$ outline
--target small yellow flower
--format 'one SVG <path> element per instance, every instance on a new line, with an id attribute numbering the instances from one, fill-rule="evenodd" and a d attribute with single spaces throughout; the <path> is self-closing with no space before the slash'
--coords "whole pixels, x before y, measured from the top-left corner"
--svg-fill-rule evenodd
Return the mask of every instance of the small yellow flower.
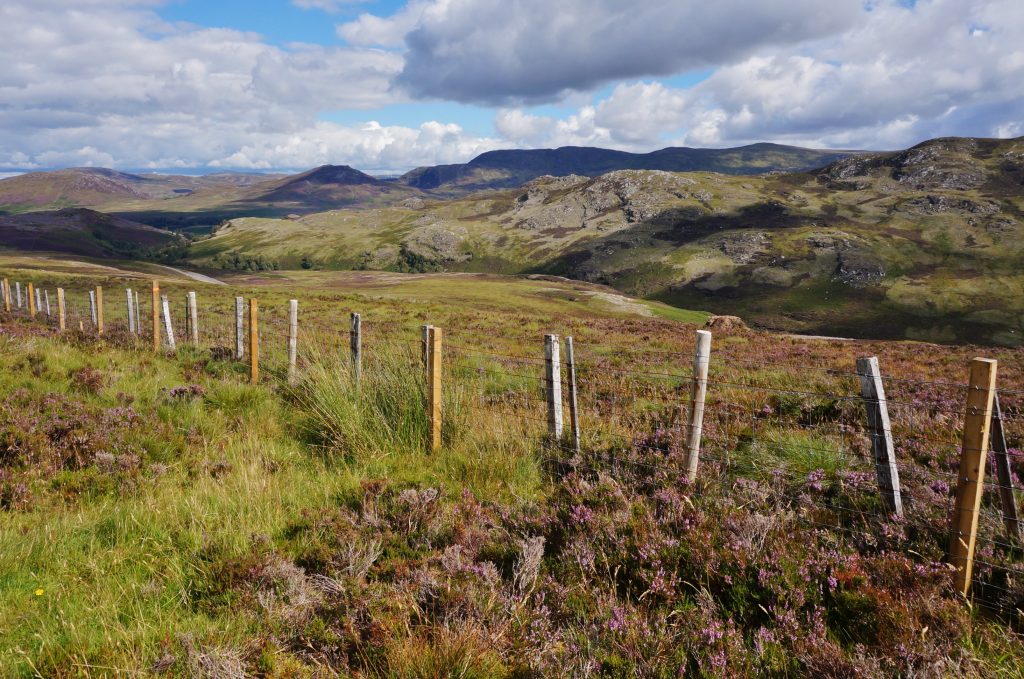
<path id="1" fill-rule="evenodd" d="M 35 596 L 40 597 L 38 596 L 42 596 L 45 592 L 44 588 L 39 588 L 35 590 Z"/>

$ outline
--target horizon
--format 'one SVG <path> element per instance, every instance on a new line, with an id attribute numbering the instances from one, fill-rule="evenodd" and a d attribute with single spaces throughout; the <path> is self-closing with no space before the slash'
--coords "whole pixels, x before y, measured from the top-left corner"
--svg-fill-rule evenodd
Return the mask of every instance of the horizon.
<path id="1" fill-rule="evenodd" d="M 838 0 L 825 6 L 811 0 L 727 1 L 714 5 L 656 0 L 629 7 L 613 0 L 551 4 L 529 0 L 508 7 L 490 0 L 282 0 L 203 2 L 196 0 L 92 0 L 81 7 L 13 0 L 0 8 L 0 53 L 9 67 L 0 79 L 6 107 L 0 113 L 0 173 L 81 166 L 207 174 L 226 170 L 272 172 L 335 164 L 391 176 L 418 167 L 465 162 L 490 150 L 587 146 L 642 153 L 667 147 L 722 148 L 765 142 L 820 149 L 890 150 L 945 136 L 1012 138 L 1024 134 L 1024 58 L 1024 7 L 1010 0 Z"/>

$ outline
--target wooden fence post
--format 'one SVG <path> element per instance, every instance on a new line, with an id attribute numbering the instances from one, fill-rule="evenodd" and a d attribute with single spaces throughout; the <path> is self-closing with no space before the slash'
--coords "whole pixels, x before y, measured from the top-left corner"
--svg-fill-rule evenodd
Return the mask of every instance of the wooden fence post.
<path id="1" fill-rule="evenodd" d="M 1022 535 L 1014 493 L 1013 478 L 1011 472 L 1009 454 L 1003 425 L 1002 414 L 998 393 L 994 397 L 991 438 L 992 442 L 991 448 L 993 453 L 1000 496 L 1005 530 L 1008 538 L 1012 540 L 1020 540 Z"/>
<path id="2" fill-rule="evenodd" d="M 577 389 L 573 337 L 568 335 L 564 341 L 565 345 L 567 376 L 567 384 L 569 391 L 568 397 L 569 401 L 570 425 L 571 442 L 573 451 L 578 454 L 581 450 Z"/>
<path id="3" fill-rule="evenodd" d="M 155 352 L 159 352 L 161 348 L 160 313 L 160 289 L 158 281 L 154 280 L 152 283 L 152 336 L 153 348 Z"/>
<path id="4" fill-rule="evenodd" d="M 442 439 L 442 329 L 434 326 L 428 326 L 428 359 L 427 363 L 428 411 L 431 433 L 430 438 L 431 451 L 440 450 Z"/>
<path id="5" fill-rule="evenodd" d="M 558 442 L 563 434 L 563 407 L 561 389 L 560 344 L 558 335 L 548 334 L 545 337 L 545 381 L 547 408 L 548 434 L 554 442 Z"/>
<path id="6" fill-rule="evenodd" d="M 45 312 L 48 318 L 52 316 L 51 311 L 50 300 L 48 290 L 44 290 L 44 294 Z"/>
<path id="7" fill-rule="evenodd" d="M 429 368 L 429 338 L 430 329 L 434 326 L 428 325 L 421 325 L 421 332 L 422 356 L 422 363 L 425 368 Z"/>
<path id="8" fill-rule="evenodd" d="M 359 313 L 351 313 L 350 347 L 351 361 L 353 374 L 357 387 L 361 379 L 361 317 Z"/>
<path id="9" fill-rule="evenodd" d="M 236 342 L 235 351 L 235 359 L 240 360 L 244 357 L 245 351 L 244 311 L 244 297 L 235 297 L 235 338 Z"/>
<path id="10" fill-rule="evenodd" d="M 200 346 L 198 322 L 197 299 L 195 291 L 190 291 L 187 296 L 191 338 L 192 344 L 196 347 Z"/>
<path id="11" fill-rule="evenodd" d="M 955 580 L 958 590 L 966 596 L 970 591 L 987 453 L 989 448 L 997 369 L 997 361 L 991 359 L 975 358 L 971 363 L 967 401 L 954 510 L 951 519 L 951 528 L 949 544 L 949 560 L 956 570 Z"/>
<path id="12" fill-rule="evenodd" d="M 90 290 L 88 294 L 89 294 L 90 311 L 90 316 L 93 327 L 96 328 L 98 324 L 97 318 L 96 305 L 95 290 Z"/>
<path id="13" fill-rule="evenodd" d="M 134 308 L 134 303 L 132 290 L 129 287 L 126 291 L 127 306 L 128 326 L 129 332 L 133 335 L 137 334 L 137 329 Z"/>
<path id="14" fill-rule="evenodd" d="M 66 308 L 65 293 L 63 288 L 57 288 L 58 321 L 59 330 L 63 333 L 66 329 Z"/>
<path id="15" fill-rule="evenodd" d="M 691 383 L 687 438 L 687 478 L 691 483 L 696 479 L 701 445 L 702 432 L 710 357 L 712 336 L 711 332 L 704 330 L 698 330 L 696 334 L 696 345 L 693 366 L 693 374 Z"/>
<path id="16" fill-rule="evenodd" d="M 11 295 L 9 281 L 7 278 L 4 278 L 2 282 L 2 288 L 5 311 L 9 313 L 11 310 Z"/>
<path id="17" fill-rule="evenodd" d="M 885 504 L 890 512 L 901 518 L 903 517 L 903 510 L 899 477 L 895 456 L 895 451 L 884 386 L 877 357 L 859 357 L 856 363 L 870 434 L 878 484 Z"/>
<path id="18" fill-rule="evenodd" d="M 168 300 L 167 296 L 162 296 L 162 304 L 164 324 L 168 343 L 168 347 L 172 353 L 176 350 L 176 345 L 171 317 L 169 300 Z"/>
<path id="19" fill-rule="evenodd" d="M 249 347 L 250 369 L 250 382 L 256 385 L 259 381 L 259 356 L 258 333 L 258 303 L 255 298 L 251 298 L 249 302 Z"/>
<path id="20" fill-rule="evenodd" d="M 96 296 L 97 331 L 99 335 L 104 333 L 104 319 L 103 290 L 101 286 L 96 286 L 95 290 Z"/>
<path id="21" fill-rule="evenodd" d="M 30 282 L 27 289 L 28 303 L 30 317 L 34 318 L 36 314 L 36 303 L 34 295 L 35 291 L 34 284 Z"/>
<path id="22" fill-rule="evenodd" d="M 21 286 L 20 282 L 16 281 L 15 286 L 16 284 L 16 297 L 17 309 L 20 310 L 23 308 Z"/>
<path id="23" fill-rule="evenodd" d="M 141 315 L 138 291 L 133 289 L 132 294 L 134 298 L 135 324 L 137 334 L 140 335 L 142 334 L 141 325 Z"/>
<path id="24" fill-rule="evenodd" d="M 296 377 L 297 363 L 298 318 L 298 300 L 293 299 L 289 301 L 289 323 L 288 346 L 288 383 L 293 385 Z"/>

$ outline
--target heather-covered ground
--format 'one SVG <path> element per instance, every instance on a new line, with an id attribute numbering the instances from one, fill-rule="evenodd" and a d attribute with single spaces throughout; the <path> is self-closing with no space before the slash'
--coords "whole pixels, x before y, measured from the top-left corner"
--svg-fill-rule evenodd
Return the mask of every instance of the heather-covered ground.
<path id="1" fill-rule="evenodd" d="M 683 461 L 694 317 L 681 317 L 555 282 L 442 277 L 346 279 L 346 286 L 314 273 L 308 280 L 239 280 L 263 308 L 264 383 L 249 386 L 245 364 L 230 359 L 233 289 L 199 286 L 202 346 L 159 355 L 121 329 L 124 285 L 148 291 L 143 280 L 102 278 L 109 305 L 107 334 L 72 331 L 63 336 L 20 313 L 0 318 L 0 676 L 368 677 L 630 676 L 1022 676 L 1020 547 L 1003 533 L 995 487 L 986 490 L 973 606 L 956 594 L 945 554 L 969 358 L 981 354 L 1000 359 L 1000 387 L 1015 475 L 1021 476 L 1021 351 L 972 347 L 807 340 L 735 329 L 715 329 L 701 465 L 696 482 L 687 483 Z M 889 515 L 877 490 L 853 360 L 877 354 L 887 378 L 906 516 Z M 542 385 L 544 331 L 575 337 L 582 430 L 581 452 L 547 440 Z M 418 325 L 427 321 L 445 328 L 445 444 L 437 453 L 428 452 Z M 301 300 L 300 378 L 290 387 L 284 379 L 283 311 L 290 296 Z M 19 280 L 68 289 L 77 315 L 91 278 L 18 271 Z M 363 370 L 358 386 L 349 368 L 347 327 L 350 310 L 364 314 Z M 165 282 L 164 291 L 177 301 L 188 287 Z"/>

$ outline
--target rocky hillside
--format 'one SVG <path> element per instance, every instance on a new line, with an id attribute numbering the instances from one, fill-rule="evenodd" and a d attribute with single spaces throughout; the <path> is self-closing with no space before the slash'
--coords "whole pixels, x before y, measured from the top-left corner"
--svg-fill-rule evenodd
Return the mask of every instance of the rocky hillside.
<path id="1" fill-rule="evenodd" d="M 407 200 L 391 207 L 358 211 L 338 210 L 287 220 L 250 218 L 234 220 L 192 250 L 196 262 L 217 266 L 236 253 L 258 254 L 283 266 L 409 270 L 439 269 L 557 274 L 610 285 L 624 291 L 684 307 L 736 314 L 765 327 L 820 334 L 1021 343 L 1024 321 L 1024 140 L 936 139 L 902 152 L 845 158 L 813 172 L 757 176 L 622 170 L 592 178 L 579 175 L 538 177 L 519 189 L 446 201 Z"/>
<path id="2" fill-rule="evenodd" d="M 729 174 L 755 174 L 773 171 L 800 171 L 821 167 L 842 158 L 851 157 L 855 152 L 815 150 L 775 144 L 763 143 L 734 148 L 719 149 L 671 147 L 644 154 L 588 147 L 562 147 L 557 149 L 501 150 L 484 153 L 467 163 L 419 168 L 402 176 L 398 182 L 424 190 L 459 196 L 475 190 L 516 187 L 544 175 L 562 176 L 571 175 L 596 176 L 618 170 L 631 169 L 660 170 L 676 172 L 708 171 Z"/>

